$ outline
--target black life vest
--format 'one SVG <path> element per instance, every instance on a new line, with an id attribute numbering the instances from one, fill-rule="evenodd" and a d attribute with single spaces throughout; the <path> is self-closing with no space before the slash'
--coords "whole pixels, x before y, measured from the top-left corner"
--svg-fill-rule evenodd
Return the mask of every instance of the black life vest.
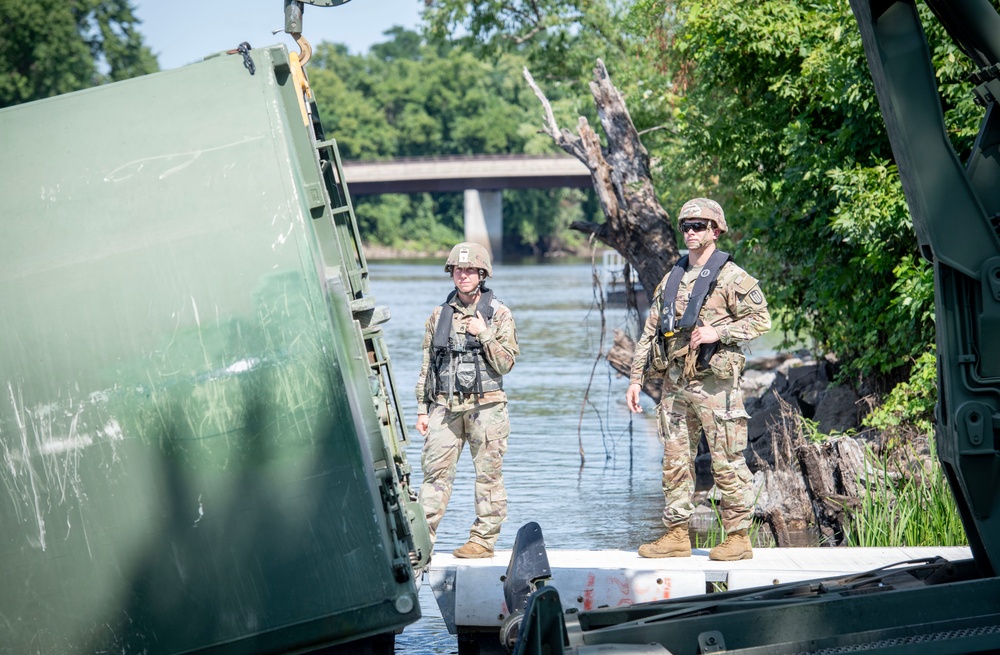
<path id="1" fill-rule="evenodd" d="M 682 278 L 687 269 L 690 258 L 686 255 L 681 257 L 672 269 L 663 288 L 660 336 L 669 338 L 678 330 L 693 328 L 697 323 L 702 306 L 710 294 L 721 270 L 725 263 L 732 260 L 732 255 L 717 249 L 709 258 L 696 280 L 686 309 L 680 320 L 675 323 L 676 307 L 676 298 Z"/>
<path id="2" fill-rule="evenodd" d="M 695 282 L 686 309 L 680 320 L 675 323 L 676 309 L 676 298 L 682 278 L 687 269 L 690 258 L 686 255 L 680 258 L 671 271 L 663 288 L 660 328 L 657 335 L 664 353 L 666 349 L 665 341 L 674 335 L 677 330 L 689 329 L 702 324 L 698 316 L 705 301 L 711 293 L 722 267 L 733 258 L 730 254 L 718 249 L 712 253 Z M 700 345 L 698 351 L 697 370 L 706 370 L 712 357 L 720 347 L 720 342 L 716 342 Z"/>
<path id="3" fill-rule="evenodd" d="M 455 393 L 482 395 L 487 392 L 502 390 L 502 377 L 485 359 L 481 342 L 476 336 L 466 333 L 463 340 L 453 333 L 453 320 L 455 309 L 450 303 L 455 299 L 458 290 L 453 290 L 441 307 L 432 342 L 431 376 L 434 383 L 428 386 L 429 400 L 441 392 L 448 396 Z M 483 317 L 487 325 L 491 325 L 495 310 L 500 304 L 489 289 L 483 287 L 476 309 Z"/>

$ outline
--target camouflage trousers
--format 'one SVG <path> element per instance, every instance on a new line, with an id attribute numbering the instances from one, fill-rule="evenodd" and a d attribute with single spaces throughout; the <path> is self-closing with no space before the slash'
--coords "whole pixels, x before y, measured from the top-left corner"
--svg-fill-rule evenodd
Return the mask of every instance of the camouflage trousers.
<path id="1" fill-rule="evenodd" d="M 662 472 L 662 486 L 665 499 L 663 522 L 667 528 L 688 523 L 694 510 L 693 497 L 695 490 L 695 458 L 703 430 L 711 457 L 711 468 L 715 484 L 721 495 L 721 516 L 723 528 L 727 533 L 749 528 L 754 502 L 752 476 L 746 464 L 743 453 L 747 445 L 747 414 L 744 408 L 742 392 L 731 380 L 718 380 L 714 375 L 679 384 L 665 378 L 658 413 L 659 436 L 664 448 Z"/>
<path id="2" fill-rule="evenodd" d="M 506 452 L 510 427 L 506 401 L 462 411 L 453 411 L 440 404 L 432 405 L 428 416 L 429 424 L 421 456 L 423 479 L 419 494 L 419 501 L 424 510 L 433 545 L 436 540 L 436 531 L 443 517 L 451 495 L 459 457 L 465 443 L 469 444 L 476 476 L 474 487 L 476 518 L 471 528 L 469 541 L 493 550 L 507 513 L 507 497 L 502 474 L 502 461 Z"/>

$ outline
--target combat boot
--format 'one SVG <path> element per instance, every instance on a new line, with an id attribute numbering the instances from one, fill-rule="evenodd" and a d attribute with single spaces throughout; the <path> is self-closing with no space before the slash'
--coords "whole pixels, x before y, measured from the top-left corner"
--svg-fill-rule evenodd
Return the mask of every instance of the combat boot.
<path id="1" fill-rule="evenodd" d="M 750 541 L 747 530 L 738 530 L 728 534 L 723 542 L 710 550 L 709 559 L 719 561 L 735 561 L 739 560 L 752 559 L 753 555 Z"/>
<path id="2" fill-rule="evenodd" d="M 477 543 L 470 541 L 453 551 L 453 556 L 457 558 L 492 558 L 494 554 L 493 550 L 485 547 Z"/>
<path id="3" fill-rule="evenodd" d="M 673 527 L 663 536 L 655 542 L 641 545 L 638 550 L 639 556 L 647 558 L 690 557 L 692 552 L 687 525 L 679 525 Z"/>

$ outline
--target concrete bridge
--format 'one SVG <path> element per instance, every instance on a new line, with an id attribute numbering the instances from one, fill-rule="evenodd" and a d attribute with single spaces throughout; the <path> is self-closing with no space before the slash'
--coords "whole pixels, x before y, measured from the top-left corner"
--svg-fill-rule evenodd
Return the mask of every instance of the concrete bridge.
<path id="1" fill-rule="evenodd" d="M 501 191 L 505 189 L 591 188 L 590 171 L 578 160 L 570 156 L 482 155 L 423 158 L 404 158 L 381 161 L 342 161 L 344 176 L 352 196 L 392 193 L 444 192 L 464 192 L 464 220 L 466 240 L 484 244 L 497 259 L 501 251 L 503 228 Z"/>

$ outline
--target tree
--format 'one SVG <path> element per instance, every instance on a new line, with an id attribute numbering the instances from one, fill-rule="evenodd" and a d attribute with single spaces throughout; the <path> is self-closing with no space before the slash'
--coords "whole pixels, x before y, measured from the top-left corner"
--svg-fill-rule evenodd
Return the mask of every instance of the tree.
<path id="1" fill-rule="evenodd" d="M 424 15 L 431 40 L 449 40 L 494 58 L 503 53 L 519 52 L 526 57 L 532 69 L 554 79 L 585 81 L 581 74 L 599 56 L 614 57 L 614 52 L 623 53 L 628 32 L 619 28 L 622 14 L 615 3 L 589 0 L 429 0 Z"/>
<path id="2" fill-rule="evenodd" d="M 71 2 L 0 0 L 0 16 L 4 17 L 0 31 L 0 107 L 10 106 L 157 71 L 159 66 L 136 28 L 139 23 L 128 0 L 75 0 Z"/>
<path id="3" fill-rule="evenodd" d="M 525 76 L 545 109 L 544 131 L 563 149 L 577 158 L 588 167 L 607 222 L 601 224 L 578 221 L 572 226 L 591 235 L 620 252 L 635 269 L 645 288 L 652 289 L 658 284 L 666 270 L 679 256 L 673 232 L 669 225 L 668 216 L 656 197 L 650 174 L 648 153 L 643 146 L 620 93 L 612 84 L 603 62 L 598 60 L 591 89 L 608 145 L 604 148 L 585 116 L 578 120 L 577 134 L 559 128 L 549 102 L 526 68 Z"/>
<path id="4" fill-rule="evenodd" d="M 845 372 L 874 381 L 877 388 L 886 389 L 907 376 L 912 364 L 933 342 L 932 269 L 918 254 L 916 240 L 890 150 L 853 15 L 847 1 L 745 3 L 724 0 L 706 4 L 678 2 L 672 68 L 688 72 L 676 122 L 688 159 L 702 162 L 701 170 L 690 170 L 706 183 L 716 180 L 740 218 L 732 223 L 739 252 L 760 272 L 786 329 L 811 335 L 823 351 L 835 353 L 846 364 Z M 971 98 L 959 88 L 969 69 L 937 22 L 925 10 L 924 23 L 934 51 L 946 120 L 953 126 L 952 133 L 957 151 L 968 150 L 972 136 L 967 130 L 974 107 Z"/>

